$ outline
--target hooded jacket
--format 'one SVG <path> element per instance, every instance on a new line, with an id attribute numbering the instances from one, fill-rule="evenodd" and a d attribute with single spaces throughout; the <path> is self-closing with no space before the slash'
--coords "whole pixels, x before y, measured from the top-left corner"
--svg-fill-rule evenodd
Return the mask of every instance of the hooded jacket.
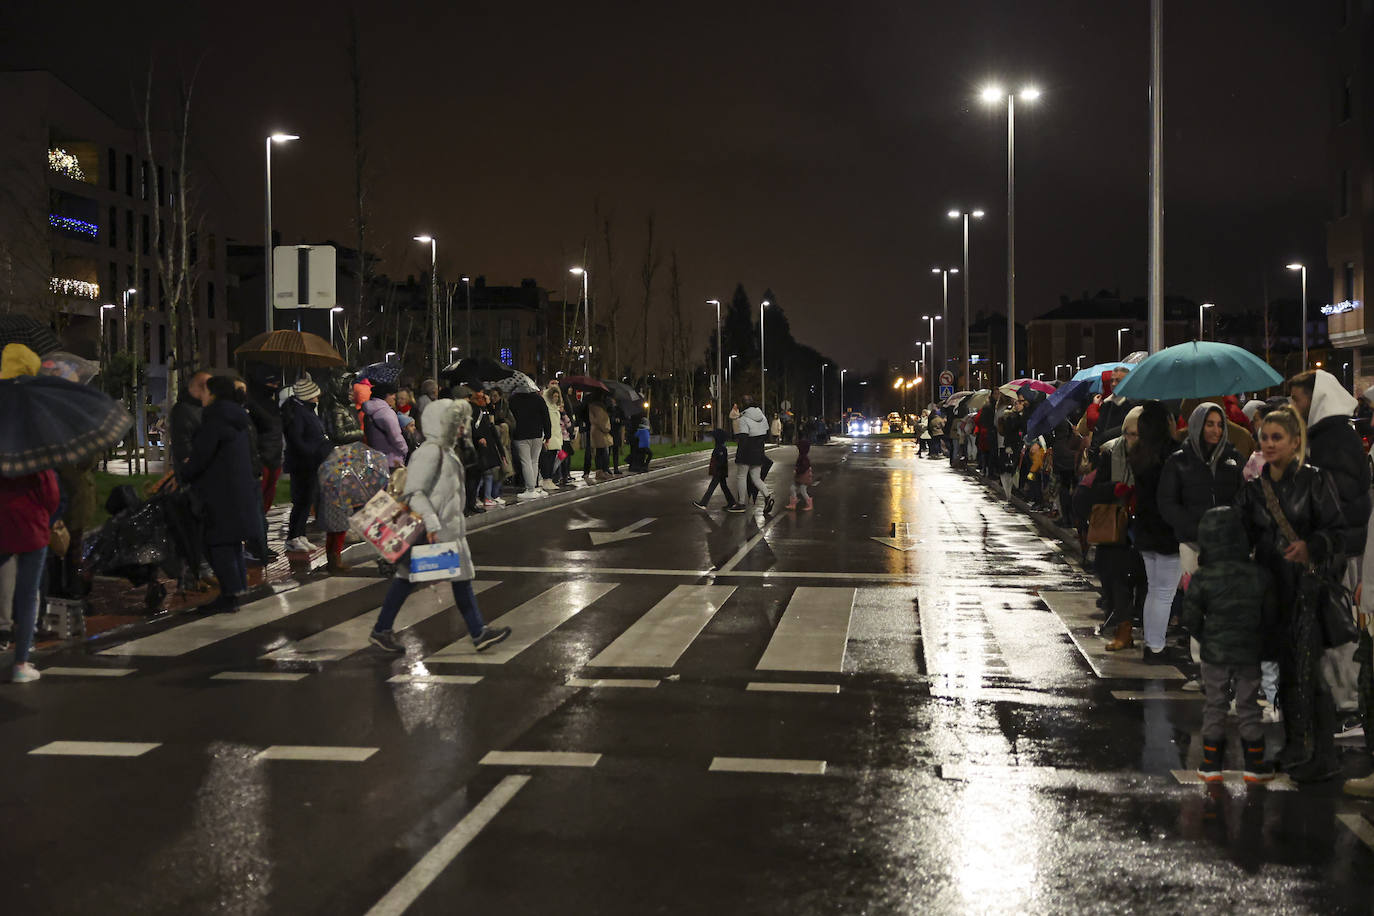
<path id="1" fill-rule="evenodd" d="M 317 405 L 292 396 L 283 407 L 284 427 L 286 443 L 284 466 L 290 474 L 313 474 L 333 449 L 333 445 L 326 434 L 323 422 L 317 412 Z"/>
<path id="2" fill-rule="evenodd" d="M 441 399 L 428 404 L 421 419 L 424 442 L 412 455 L 408 464 L 403 501 L 423 520 L 427 533 L 435 533 L 437 541 L 456 543 L 462 560 L 459 580 L 472 580 L 476 575 L 466 536 L 464 516 L 465 492 L 463 467 L 455 452 L 460 436 L 471 426 L 472 406 L 465 401 Z M 397 564 L 396 575 L 404 580 L 409 576 L 409 555 Z"/>
<path id="3" fill-rule="evenodd" d="M 249 385 L 246 407 L 256 432 L 258 455 L 262 465 L 269 469 L 281 468 L 283 461 L 283 418 L 276 399 L 277 390 L 261 383 Z"/>
<path id="4" fill-rule="evenodd" d="M 729 457 L 727 445 L 727 433 L 722 429 L 713 429 L 712 434 L 715 444 L 710 457 L 708 472 L 711 477 L 718 481 L 723 481 L 727 478 L 728 472 Z"/>
<path id="5" fill-rule="evenodd" d="M 548 448 L 555 452 L 563 448 L 564 440 L 561 420 L 562 402 L 561 394 L 556 385 L 551 385 L 542 393 L 549 421 Z"/>
<path id="6" fill-rule="evenodd" d="M 592 449 L 610 448 L 612 444 L 610 417 L 606 407 L 598 400 L 591 400 L 587 405 L 587 414 L 590 426 L 589 433 L 589 444 Z"/>
<path id="7" fill-rule="evenodd" d="M 1103 372 L 1102 378 L 1102 401 L 1094 427 L 1091 448 L 1100 447 L 1103 442 L 1121 435 L 1121 427 L 1128 413 L 1139 402 L 1126 400 L 1113 394 L 1114 388 L 1113 370 Z"/>
<path id="8" fill-rule="evenodd" d="M 232 544 L 260 538 L 262 533 L 261 493 L 254 475 L 249 438 L 252 423 L 246 410 L 235 402 L 220 398 L 203 408 L 200 426 L 196 431 L 189 458 L 183 470 L 183 479 L 192 485 L 202 498 L 204 506 L 204 542 L 208 545 Z"/>
<path id="9" fill-rule="evenodd" d="M 1245 460 L 1224 436 L 1218 445 L 1209 449 L 1202 441 L 1203 428 L 1210 412 L 1222 412 L 1220 405 L 1205 401 L 1194 409 L 1188 420 L 1186 441 L 1183 448 L 1171 455 L 1165 462 L 1158 488 L 1159 512 L 1172 528 L 1175 536 L 1181 543 L 1198 541 L 1198 526 L 1204 514 L 1214 507 L 1233 505 L 1243 482 L 1242 473 Z"/>
<path id="10" fill-rule="evenodd" d="M 750 405 L 740 415 L 738 426 L 739 443 L 736 452 L 736 463 L 746 466 L 761 466 L 763 462 L 765 440 L 768 433 L 768 422 L 760 408 L 755 405 Z"/>
<path id="11" fill-rule="evenodd" d="M 361 405 L 365 419 L 364 428 L 367 445 L 387 455 L 389 466 L 395 468 L 405 465 L 408 453 L 408 447 L 401 433 L 398 419 L 395 411 L 382 398 L 372 397 Z"/>
<path id="12" fill-rule="evenodd" d="M 1355 397 L 1345 390 L 1335 376 L 1323 370 L 1317 370 L 1308 415 L 1307 445 L 1309 462 L 1329 475 L 1335 486 L 1347 523 L 1358 527 L 1362 533 L 1354 550 L 1346 555 L 1353 557 L 1362 554 L 1365 546 L 1363 531 L 1371 510 L 1370 487 L 1371 483 L 1370 464 L 1359 435 L 1354 429 L 1351 418 L 1357 405 Z"/>
<path id="13" fill-rule="evenodd" d="M 1249 560 L 1250 547 L 1240 512 L 1230 506 L 1207 510 L 1199 523 L 1197 537 L 1200 548 L 1199 569 L 1192 577 L 1186 593 L 1182 621 L 1191 636 L 1201 643 L 1201 660 L 1207 664 L 1234 666 L 1253 666 L 1274 654 L 1266 650 L 1273 640 L 1277 619 L 1277 607 L 1271 574 Z"/>
<path id="14" fill-rule="evenodd" d="M 13 478 L 0 477 L 0 515 L 6 522 L 0 526 L 0 553 L 27 553 L 45 547 L 49 544 L 52 518 L 59 508 L 60 496 L 57 474 L 52 470 L 48 469 L 36 473 Z"/>
<path id="15" fill-rule="evenodd" d="M 812 466 L 809 454 L 812 443 L 804 438 L 797 442 L 798 457 L 794 469 L 794 481 L 799 484 L 810 484 L 812 480 Z"/>
<path id="16" fill-rule="evenodd" d="M 201 423 L 203 407 L 199 399 L 193 397 L 187 389 L 183 387 L 169 414 L 170 448 L 173 469 L 178 473 L 178 479 L 184 479 L 182 471 L 192 452 L 192 445 L 195 434 Z"/>

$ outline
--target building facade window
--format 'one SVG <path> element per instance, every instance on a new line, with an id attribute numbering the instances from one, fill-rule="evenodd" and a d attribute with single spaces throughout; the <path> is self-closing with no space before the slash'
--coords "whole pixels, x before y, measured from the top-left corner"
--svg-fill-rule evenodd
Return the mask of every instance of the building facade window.
<path id="1" fill-rule="evenodd" d="M 1348 76 L 1344 76 L 1342 80 L 1340 103 L 1339 104 L 1339 121 L 1344 122 L 1351 120 L 1353 112 L 1353 87 L 1352 78 Z"/>
<path id="2" fill-rule="evenodd" d="M 142 285 L 139 287 L 140 295 L 145 296 L 150 288 L 150 279 L 151 281 L 150 269 L 144 268 L 142 271 Z M 151 303 L 145 303 L 146 305 L 151 306 Z"/>
<path id="3" fill-rule="evenodd" d="M 206 289 L 206 300 L 207 316 L 210 320 L 215 318 L 215 288 L 213 282 L 207 282 Z"/>
<path id="4" fill-rule="evenodd" d="M 111 206 L 108 210 L 107 228 L 108 244 L 110 248 L 117 248 L 118 222 L 118 209 Z"/>
<path id="5" fill-rule="evenodd" d="M 117 154 L 113 148 L 107 148 L 107 186 L 110 191 L 117 191 Z"/>
<path id="6" fill-rule="evenodd" d="M 132 155 L 126 154 L 125 159 L 125 191 L 126 195 L 132 197 L 134 193 L 134 178 L 133 159 Z"/>
<path id="7" fill-rule="evenodd" d="M 140 166 L 139 181 L 139 196 L 141 200 L 147 201 L 149 197 L 149 163 L 146 161 L 142 161 Z"/>
<path id="8" fill-rule="evenodd" d="M 135 240 L 135 228 L 134 215 L 131 210 L 125 210 L 125 222 L 126 248 L 131 254 L 134 250 Z"/>
<path id="9" fill-rule="evenodd" d="M 1339 172 L 1336 207 L 1336 214 L 1339 219 L 1349 216 L 1350 208 L 1350 174 L 1348 169 L 1343 169 Z"/>
<path id="10" fill-rule="evenodd" d="M 502 364 L 509 367 L 514 365 L 514 357 L 512 348 L 506 347 L 502 347 L 499 352 L 500 354 L 500 360 Z"/>
<path id="11" fill-rule="evenodd" d="M 167 360 L 167 326 L 161 322 L 158 327 L 158 332 L 159 364 L 166 364 Z"/>
<path id="12" fill-rule="evenodd" d="M 141 214 L 141 228 L 142 232 L 141 245 L 141 253 L 146 256 L 150 253 L 149 247 L 150 241 L 150 223 L 148 214 Z"/>
<path id="13" fill-rule="evenodd" d="M 1351 301 L 1355 299 L 1354 285 L 1355 271 L 1355 266 L 1353 262 L 1347 262 L 1343 265 L 1342 280 L 1342 293 L 1343 299 Z"/>

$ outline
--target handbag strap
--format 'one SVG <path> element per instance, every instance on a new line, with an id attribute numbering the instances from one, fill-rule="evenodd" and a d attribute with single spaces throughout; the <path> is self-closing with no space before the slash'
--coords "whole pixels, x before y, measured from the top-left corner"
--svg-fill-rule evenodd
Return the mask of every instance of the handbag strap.
<path id="1" fill-rule="evenodd" d="M 1274 519 L 1284 537 L 1291 543 L 1302 540 L 1290 523 L 1280 504 L 1267 473 L 1267 469 L 1262 472 L 1261 481 L 1265 496 L 1266 505 L 1270 514 Z"/>

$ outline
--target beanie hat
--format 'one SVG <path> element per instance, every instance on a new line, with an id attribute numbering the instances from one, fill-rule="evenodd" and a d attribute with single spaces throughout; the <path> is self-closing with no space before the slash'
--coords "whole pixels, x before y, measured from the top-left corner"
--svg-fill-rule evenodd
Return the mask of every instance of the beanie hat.
<path id="1" fill-rule="evenodd" d="M 396 385 L 378 380 L 373 380 L 372 385 L 372 397 L 382 399 L 389 395 L 394 394 L 398 391 Z"/>
<path id="2" fill-rule="evenodd" d="M 1253 422 L 1258 411 L 1266 406 L 1265 402 L 1258 400 L 1249 400 L 1241 410 L 1249 421 Z"/>
<path id="3" fill-rule="evenodd" d="M 303 376 L 294 383 L 293 388 L 293 392 L 294 396 L 302 400 L 310 400 L 321 396 L 321 390 L 308 374 Z"/>
<path id="4" fill-rule="evenodd" d="M 41 360 L 37 353 L 25 345 L 17 343 L 11 343 L 4 346 L 3 352 L 0 356 L 0 379 L 11 379 L 23 376 L 33 376 L 37 375 L 41 366 Z"/>

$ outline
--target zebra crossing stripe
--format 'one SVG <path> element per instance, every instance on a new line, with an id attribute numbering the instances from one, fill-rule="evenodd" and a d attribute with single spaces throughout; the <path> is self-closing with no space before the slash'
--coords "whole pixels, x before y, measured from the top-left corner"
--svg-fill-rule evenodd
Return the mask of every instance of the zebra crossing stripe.
<path id="1" fill-rule="evenodd" d="M 587 663 L 589 667 L 671 668 L 735 590 L 735 586 L 695 585 L 678 585 L 600 653 Z"/>
<path id="2" fill-rule="evenodd" d="M 714 772 L 757 773 L 793 775 L 824 775 L 826 768 L 826 761 L 822 760 L 770 758 L 718 757 L 713 758 L 708 770 Z"/>
<path id="3" fill-rule="evenodd" d="M 500 616 L 493 623 L 512 627 L 512 635 L 501 643 L 479 654 L 469 639 L 465 637 L 452 643 L 426 658 L 425 662 L 457 662 L 479 664 L 504 664 L 615 588 L 616 584 L 578 580 L 559 584 Z"/>
<path id="4" fill-rule="evenodd" d="M 117 741 L 92 741 L 58 740 L 28 751 L 29 755 L 46 756 L 138 757 L 160 746 L 160 743 Z"/>
<path id="5" fill-rule="evenodd" d="M 856 595 L 856 588 L 801 586 L 796 589 L 757 666 L 758 670 L 806 671 L 834 673 L 842 671 L 851 615 Z"/>
<path id="6" fill-rule="evenodd" d="M 369 646 L 369 637 L 380 609 L 374 608 L 344 622 L 263 655 L 261 659 L 277 661 L 285 660 L 334 661 L 342 659 Z M 452 590 L 446 582 L 438 584 L 415 591 L 402 607 L 397 623 L 404 623 L 404 630 L 453 608 Z M 473 591 L 479 594 L 500 583 L 491 581 L 473 582 Z"/>
<path id="7" fill-rule="evenodd" d="M 293 614 L 375 583 L 376 580 L 359 577 L 338 577 L 319 580 L 289 591 L 252 602 L 233 614 L 219 614 L 178 625 L 154 634 L 105 649 L 98 654 L 102 656 L 178 656 L 200 649 L 263 625 L 277 622 Z"/>

